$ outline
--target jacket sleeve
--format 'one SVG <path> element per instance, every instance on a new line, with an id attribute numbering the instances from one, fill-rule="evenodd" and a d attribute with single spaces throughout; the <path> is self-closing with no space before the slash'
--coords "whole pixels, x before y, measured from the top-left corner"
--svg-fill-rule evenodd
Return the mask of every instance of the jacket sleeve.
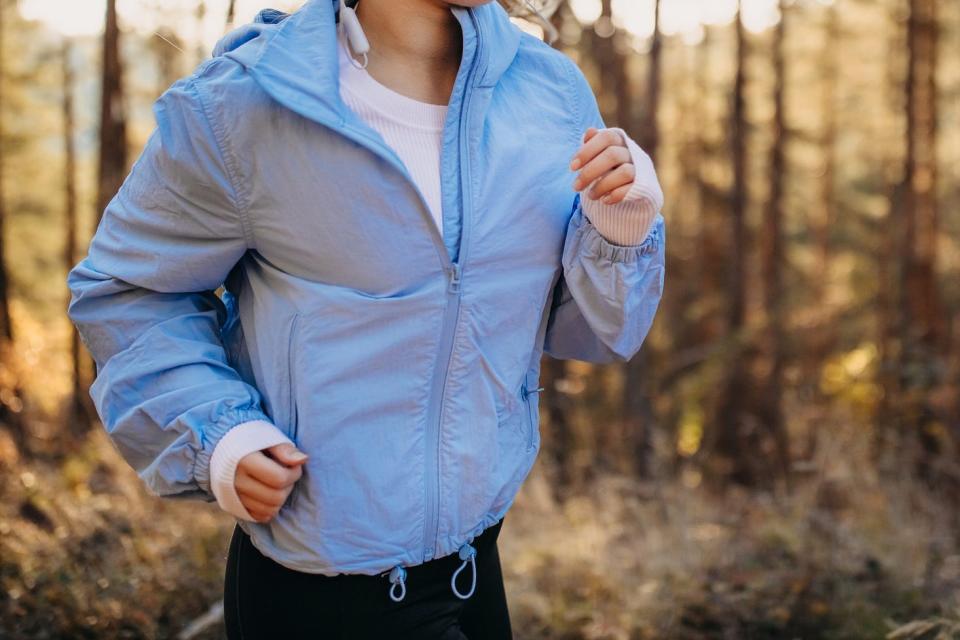
<path id="1" fill-rule="evenodd" d="M 86 256 L 70 271 L 67 281 L 72 296 L 67 312 L 96 363 L 97 375 L 89 391 L 111 441 L 155 495 L 214 501 L 210 485 L 210 458 L 216 444 L 231 427 L 252 420 L 270 420 L 261 409 L 259 392 L 230 367 L 219 332 L 227 313 L 216 291 L 250 244 L 241 195 L 235 187 L 232 166 L 220 143 L 221 127 L 211 120 L 194 75 L 176 81 L 153 105 L 157 126 L 114 198 L 107 204 Z"/>
<path id="2" fill-rule="evenodd" d="M 638 352 L 652 325 L 663 292 L 665 263 L 665 229 L 663 216 L 658 212 L 645 239 L 638 245 L 616 245 L 604 238 L 585 214 L 581 194 L 577 193 L 574 197 L 562 255 L 563 273 L 555 287 L 547 327 L 544 348 L 546 354 L 559 359 L 574 359 L 597 363 L 626 362 Z M 588 127 L 606 128 L 590 85 L 577 66 L 570 60 L 569 65 L 573 88 L 576 129 L 572 134 L 577 142 Z"/>

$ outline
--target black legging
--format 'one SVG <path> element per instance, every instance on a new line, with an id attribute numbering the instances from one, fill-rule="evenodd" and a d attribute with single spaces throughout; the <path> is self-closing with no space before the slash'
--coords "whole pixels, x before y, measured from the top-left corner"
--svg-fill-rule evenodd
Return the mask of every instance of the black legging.
<path id="1" fill-rule="evenodd" d="M 388 594 L 390 584 L 386 577 L 354 574 L 327 576 L 292 570 L 263 555 L 239 526 L 235 527 L 228 552 L 224 588 L 225 621 L 228 640 L 295 639 L 327 640 L 379 638 L 421 640 L 509 640 L 512 636 L 496 540 L 502 525 L 502 519 L 475 539 L 477 581 L 475 591 L 468 600 L 460 600 L 451 591 L 450 578 L 461 562 L 456 553 L 407 568 L 406 595 L 400 603 L 392 601 Z M 470 565 L 457 577 L 458 590 L 466 594 L 470 588 Z"/>

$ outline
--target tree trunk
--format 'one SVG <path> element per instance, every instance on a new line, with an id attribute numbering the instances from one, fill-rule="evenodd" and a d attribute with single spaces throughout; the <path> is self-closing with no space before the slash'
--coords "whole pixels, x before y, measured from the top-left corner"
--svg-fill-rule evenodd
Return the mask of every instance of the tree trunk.
<path id="1" fill-rule="evenodd" d="M 747 46 L 745 29 L 741 15 L 742 7 L 738 4 L 736 23 L 737 36 L 736 41 L 736 70 L 734 82 L 731 137 L 733 176 L 730 203 L 731 218 L 730 223 L 730 266 L 727 285 L 729 298 L 728 316 L 728 329 L 733 335 L 742 330 L 745 324 L 746 224 L 747 191 L 746 158 L 747 129 L 745 95 Z"/>
<path id="2" fill-rule="evenodd" d="M 77 258 L 77 207 L 75 129 L 74 109 L 73 72 L 71 62 L 71 47 L 69 41 L 65 38 L 61 49 L 63 81 L 62 106 L 65 163 L 64 172 L 65 177 L 64 190 L 66 229 L 66 239 L 64 245 L 64 261 L 67 272 L 74 266 Z M 71 361 L 73 365 L 73 391 L 75 399 L 81 395 L 80 354 L 78 333 L 74 329 L 72 333 L 71 348 Z"/>
<path id="3" fill-rule="evenodd" d="M 784 186 L 787 168 L 785 148 L 786 142 L 784 100 L 785 72 L 785 53 L 784 49 L 787 15 L 788 10 L 784 0 L 779 2 L 781 17 L 774 31 L 773 54 L 773 70 L 774 82 L 773 97 L 774 109 L 769 167 L 770 191 L 764 214 L 762 249 L 762 264 L 764 277 L 763 300 L 765 319 L 764 337 L 767 366 L 764 386 L 766 391 L 758 401 L 761 406 L 760 418 L 763 428 L 773 440 L 776 448 L 780 473 L 787 481 L 789 468 L 789 447 L 782 412 L 784 343 L 785 335 L 783 324 L 784 292 L 783 273 L 784 261 L 783 225 L 785 202 Z"/>
<path id="4" fill-rule="evenodd" d="M 64 262 L 65 271 L 69 272 L 75 264 L 78 258 L 77 240 L 78 228 L 77 218 L 76 147 L 75 141 L 76 129 L 74 111 L 74 74 L 71 60 L 72 48 L 70 41 L 64 38 L 61 48 L 62 82 L 62 100 L 63 138 L 65 165 L 64 170 L 64 197 L 65 219 Z M 89 396 L 83 389 L 83 375 L 80 337 L 75 327 L 71 327 L 70 357 L 72 368 L 71 395 L 67 403 L 67 423 L 70 430 L 77 434 L 84 432 L 92 422 L 95 412 Z M 67 303 L 71 300 L 68 292 Z"/>
<path id="5" fill-rule="evenodd" d="M 547 455 L 554 460 L 556 471 L 556 480 L 553 493 L 559 498 L 572 483 L 571 464 L 571 453 L 574 442 L 570 420 L 570 401 L 568 395 L 563 391 L 561 382 L 566 377 L 567 365 L 566 361 L 543 357 L 541 367 L 541 385 L 545 388 L 540 397 L 540 407 L 547 418 L 546 423 L 549 430 L 549 437 L 546 441 L 550 448 Z M 551 18 L 555 28 L 562 34 L 564 21 L 569 19 L 567 3 L 563 1 Z M 563 45 L 559 38 L 554 44 L 557 49 Z"/>
<path id="6" fill-rule="evenodd" d="M 228 5 L 226 17 L 226 27 L 229 29 L 234 24 L 235 20 L 235 0 L 230 0 Z"/>
<path id="7" fill-rule="evenodd" d="M 0 341 L 12 344 L 13 332 L 9 302 L 9 285 L 5 251 L 6 234 L 5 230 L 7 214 L 3 175 L 4 162 L 2 141 L 3 135 L 3 73 L 5 61 L 3 54 L 4 40 L 4 16 L 6 9 L 6 1 L 0 0 Z"/>
<path id="8" fill-rule="evenodd" d="M 659 129 L 657 120 L 661 81 L 662 35 L 660 30 L 661 0 L 655 0 L 654 7 L 654 28 L 651 38 L 646 93 L 645 101 L 646 105 L 645 113 L 646 121 L 642 130 L 642 144 L 644 149 L 654 161 L 656 161 L 659 142 Z"/>
<path id="9" fill-rule="evenodd" d="M 830 303 L 833 228 L 837 217 L 836 189 L 837 159 L 837 95 L 839 62 L 842 58 L 838 7 L 834 4 L 827 7 L 824 26 L 825 38 L 819 61 L 822 76 L 820 149 L 823 165 L 818 194 L 819 212 L 811 216 L 808 223 L 813 230 L 816 262 L 811 275 L 811 300 L 822 306 L 815 331 L 810 334 L 810 344 L 801 358 L 803 364 L 804 380 L 801 386 L 803 397 L 817 407 L 824 407 L 825 400 L 819 386 L 819 378 L 826 359 L 835 347 L 838 334 L 834 311 Z M 805 433 L 800 458 L 810 462 L 815 455 L 819 434 L 818 421 L 810 420 Z"/>
<path id="10" fill-rule="evenodd" d="M 612 20 L 612 0 L 602 0 L 602 9 L 600 17 L 595 24 L 591 37 L 593 44 L 592 50 L 601 76 L 601 97 L 614 96 L 617 103 L 610 108 L 604 108 L 606 117 L 615 121 L 611 126 L 619 126 L 630 132 L 633 122 L 630 94 L 630 82 L 627 72 L 626 59 L 617 48 L 617 39 L 620 35 Z"/>
<path id="11" fill-rule="evenodd" d="M 100 118 L 100 141 L 97 201 L 97 224 L 100 219 L 106 206 L 117 192 L 124 178 L 127 167 L 127 150 L 126 119 L 122 75 L 122 64 L 120 54 L 120 37 L 116 9 L 116 0 L 107 0 L 103 43 L 101 109 Z"/>
<path id="12" fill-rule="evenodd" d="M 710 65 L 715 56 L 713 31 L 721 27 L 705 25 L 703 41 L 697 46 L 695 58 L 696 78 L 696 101 L 693 105 L 695 117 L 703 118 L 704 126 L 694 126 L 693 157 L 684 165 L 695 172 L 697 197 L 701 214 L 697 219 L 696 241 L 697 278 L 700 305 L 704 308 L 698 323 L 698 345 L 713 343 L 720 339 L 726 329 L 726 318 L 723 313 L 722 299 L 726 286 L 726 270 L 729 263 L 728 248 L 728 227 L 729 191 L 725 185 L 716 183 L 707 170 L 708 163 L 714 161 L 719 154 L 727 155 L 727 150 L 709 142 L 705 133 L 707 119 L 712 116 L 708 107 L 708 101 L 711 94 L 711 80 L 715 72 Z"/>
<path id="13" fill-rule="evenodd" d="M 683 138 L 677 160 L 681 169 L 680 188 L 670 209 L 674 249 L 668 257 L 667 271 L 674 274 L 672 295 L 665 295 L 667 317 L 666 332 L 669 336 L 663 348 L 670 356 L 658 372 L 657 394 L 670 394 L 680 378 L 697 372 L 697 367 L 688 363 L 698 354 L 705 353 L 716 336 L 709 325 L 715 315 L 708 311 L 716 290 L 711 281 L 716 272 L 715 247 L 718 234 L 712 228 L 720 217 L 715 206 L 708 207 L 705 164 L 709 156 L 704 132 L 710 125 L 710 111 L 705 105 L 711 71 L 709 60 L 711 28 L 705 25 L 703 38 L 697 46 L 684 52 L 690 59 L 684 70 L 690 79 L 679 109 L 684 114 L 682 127 L 678 126 L 674 131 Z M 669 430 L 670 455 L 668 468 L 675 474 L 685 459 L 699 452 L 680 445 L 683 434 L 680 429 L 683 413 L 688 409 L 679 403 L 672 403 L 668 413 L 660 417 L 660 429 Z M 702 393 L 692 401 L 701 405 L 704 400 Z M 678 214 L 683 223 L 678 234 Z M 675 261 L 670 258 L 675 254 L 683 256 Z M 677 238 L 681 234 L 683 245 L 678 245 Z"/>
<path id="14" fill-rule="evenodd" d="M 116 0 L 107 0 L 103 40 L 101 99 L 100 109 L 98 175 L 94 229 L 98 226 L 106 207 L 119 190 L 127 170 L 127 146 L 125 101 L 123 89 L 123 70 L 120 47 L 120 36 L 116 8 Z M 87 355 L 82 355 L 79 369 L 88 371 L 90 380 L 96 376 L 95 362 Z M 94 412 L 89 415 L 90 420 L 84 424 L 77 424 L 77 430 L 88 429 L 93 426 Z M 83 383 L 82 387 L 87 387 L 90 383 Z"/>
<path id="15" fill-rule="evenodd" d="M 4 425 L 10 429 L 15 445 L 20 452 L 26 453 L 30 450 L 25 423 L 22 419 L 23 397 L 14 356 L 14 333 L 10 308 L 10 292 L 5 248 L 7 215 L 3 170 L 5 166 L 3 117 L 5 106 L 3 90 L 4 73 L 6 61 L 4 53 L 5 20 L 8 2 L 0 0 L 0 367 L 7 369 L 4 382 L 0 382 L 5 388 L 0 389 L 3 393 L 0 397 L 0 426 Z"/>
<path id="16" fill-rule="evenodd" d="M 651 476 L 651 466 L 654 450 L 652 431 L 655 423 L 655 415 L 652 404 L 652 399 L 656 386 L 655 355 L 651 353 L 653 346 L 647 343 L 634 358 L 623 366 L 624 383 L 621 407 L 623 427 L 622 439 L 630 470 L 643 479 Z M 661 35 L 659 30 L 660 0 L 656 0 L 654 11 L 654 28 L 649 59 L 646 93 L 646 105 L 644 121 L 640 129 L 645 151 L 655 160 L 657 151 L 658 131 L 657 119 L 660 84 Z M 618 103 L 629 102 L 625 84 L 618 87 L 619 98 Z M 621 126 L 629 126 L 622 121 Z"/>
<path id="17" fill-rule="evenodd" d="M 590 30 L 585 33 L 580 45 L 584 54 L 590 55 L 595 62 L 600 82 L 597 93 L 600 108 L 607 126 L 620 126 L 630 134 L 633 127 L 626 60 L 616 45 L 619 34 L 613 22 L 612 0 L 602 0 L 601 14 Z M 638 427 L 630 421 L 628 416 L 636 411 L 632 407 L 643 398 L 636 398 L 644 392 L 629 377 L 629 366 L 620 367 L 624 380 L 624 388 L 619 403 L 620 413 L 601 428 L 593 429 L 589 434 L 595 453 L 595 470 L 624 470 L 632 464 L 631 452 L 636 437 L 644 438 L 642 425 Z"/>
<path id="18" fill-rule="evenodd" d="M 746 257 L 748 252 L 746 226 L 747 187 L 746 180 L 746 140 L 747 132 L 745 94 L 747 46 L 745 28 L 742 19 L 742 0 L 738 4 L 735 24 L 736 34 L 736 69 L 733 87 L 730 139 L 733 173 L 733 182 L 730 193 L 730 205 L 727 287 L 727 331 L 729 344 L 726 361 L 728 374 L 717 409 L 717 419 L 714 430 L 713 471 L 741 484 L 753 484 L 756 478 L 749 460 L 753 455 L 746 442 L 756 437 L 757 425 L 745 418 L 744 399 L 750 391 L 744 360 L 745 355 L 744 342 L 746 308 L 745 299 Z"/>
<path id="19" fill-rule="evenodd" d="M 906 346 L 905 357 L 912 351 L 925 359 L 939 356 L 946 345 L 947 331 L 946 319 L 936 278 L 938 229 L 937 184 L 937 111 L 936 105 L 937 33 L 936 0 L 911 0 L 908 23 L 907 122 L 906 154 L 904 175 L 906 215 L 904 219 L 903 247 L 905 264 L 902 274 L 901 301 L 905 314 L 901 334 Z"/>
<path id="20" fill-rule="evenodd" d="M 898 151 L 891 144 L 884 156 L 880 174 L 892 177 L 885 184 L 887 205 L 885 219 L 880 229 L 878 247 L 875 257 L 878 279 L 875 309 L 877 319 L 876 332 L 879 355 L 878 383 L 882 389 L 875 413 L 873 456 L 882 472 L 893 474 L 900 473 L 901 464 L 894 450 L 902 430 L 901 392 L 899 371 L 901 314 L 899 290 L 903 260 L 901 242 L 904 224 L 904 185 L 902 179 L 892 179 L 904 166 Z M 905 117 L 901 102 L 905 90 L 900 77 L 900 57 L 891 55 L 887 62 L 884 89 L 887 115 L 894 119 Z M 887 45 L 891 51 L 904 50 L 906 37 L 896 16 L 890 16 L 891 31 Z"/>
<path id="21" fill-rule="evenodd" d="M 817 253 L 816 279 L 814 290 L 814 299 L 822 301 L 827 300 L 828 282 L 830 275 L 831 241 L 832 229 L 836 215 L 835 189 L 836 185 L 836 159 L 837 117 L 836 93 L 838 82 L 838 51 L 840 43 L 839 24 L 839 13 L 836 5 L 831 5 L 827 8 L 826 29 L 826 40 L 819 63 L 823 73 L 822 114 L 822 131 L 820 141 L 821 152 L 823 157 L 823 172 L 820 183 L 820 202 L 821 216 L 815 226 Z"/>
<path id="22" fill-rule="evenodd" d="M 940 369 L 947 364 L 942 359 L 949 351 L 947 318 L 937 282 L 937 244 L 939 229 L 937 198 L 937 49 L 938 43 L 937 0 L 910 0 L 910 13 L 907 24 L 908 63 L 906 85 L 906 153 L 903 178 L 904 214 L 900 248 L 903 264 L 900 274 L 899 301 L 901 310 L 899 368 L 902 387 L 906 395 L 904 424 L 912 426 L 911 432 L 919 435 L 922 450 L 916 463 L 922 472 L 929 471 L 931 458 L 943 450 L 946 443 L 940 441 L 932 427 L 939 418 L 930 398 L 932 391 L 942 384 Z"/>

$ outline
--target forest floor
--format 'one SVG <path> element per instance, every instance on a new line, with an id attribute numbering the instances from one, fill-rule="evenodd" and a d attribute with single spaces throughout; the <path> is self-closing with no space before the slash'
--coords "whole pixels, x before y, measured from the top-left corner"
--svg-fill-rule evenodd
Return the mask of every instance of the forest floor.
<path id="1" fill-rule="evenodd" d="M 910 487 L 887 488 L 820 478 L 795 489 L 789 497 L 734 492 L 712 495 L 690 473 L 670 484 L 645 485 L 612 476 L 593 481 L 589 490 L 559 502 L 554 499 L 543 463 L 539 463 L 505 521 L 500 545 L 517 639 L 763 639 L 960 638 L 960 553 L 936 508 Z M 210 503 L 158 499 L 148 494 L 100 429 L 69 455 L 25 463 L 0 429 L 0 637 L 11 638 L 173 638 L 220 600 L 224 565 L 233 520 Z M 215 624 L 196 638 L 222 638 L 222 625 Z"/>

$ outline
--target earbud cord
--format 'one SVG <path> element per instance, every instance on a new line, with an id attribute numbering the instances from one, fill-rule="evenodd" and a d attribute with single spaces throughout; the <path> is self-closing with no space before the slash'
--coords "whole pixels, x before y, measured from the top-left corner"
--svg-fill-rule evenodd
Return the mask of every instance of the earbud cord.
<path id="1" fill-rule="evenodd" d="M 362 64 L 356 60 L 347 42 L 347 38 L 343 38 L 342 46 L 347 54 L 350 63 L 356 68 L 363 70 L 365 70 L 368 64 L 368 53 L 362 53 L 363 60 Z"/>
<path id="2" fill-rule="evenodd" d="M 341 0 L 341 18 L 337 28 L 343 32 L 343 38 L 344 42 L 342 44 L 350 62 L 357 69 L 365 70 L 368 64 L 368 55 L 366 51 L 362 52 L 361 55 L 363 60 L 362 64 L 358 63 L 354 56 L 350 42 L 350 36 L 344 21 L 344 11 L 347 5 L 343 0 Z M 352 18 L 356 24 L 356 28 L 361 28 L 358 20 L 354 12 Z M 349 11 L 355 11 L 355 7 L 359 4 L 359 0 L 351 7 Z"/>

